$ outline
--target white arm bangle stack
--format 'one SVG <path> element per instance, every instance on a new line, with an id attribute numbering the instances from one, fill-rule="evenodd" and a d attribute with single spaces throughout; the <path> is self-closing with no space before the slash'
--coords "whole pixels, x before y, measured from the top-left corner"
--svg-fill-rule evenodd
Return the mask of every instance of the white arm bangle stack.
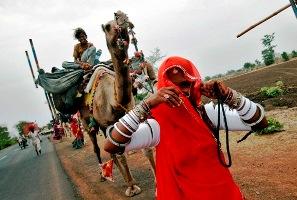
<path id="1" fill-rule="evenodd" d="M 130 143 L 132 135 L 133 134 L 129 135 L 125 133 L 118 128 L 117 123 L 121 123 L 130 133 L 134 133 L 139 127 L 140 123 L 147 119 L 147 116 L 150 115 L 150 111 L 149 107 L 144 100 L 143 102 L 139 104 L 136 106 L 121 118 L 118 122 L 113 125 L 108 127 L 106 131 L 107 139 L 113 144 L 119 147 L 124 147 L 128 145 Z M 126 138 L 130 140 L 129 141 L 125 143 L 121 143 L 115 140 L 112 136 L 112 131 L 114 127 L 117 132 L 117 133 Z"/>
<path id="2" fill-rule="evenodd" d="M 236 109 L 238 113 L 244 124 L 245 124 L 248 126 L 253 126 L 257 124 L 263 119 L 265 115 L 264 108 L 259 104 L 257 104 L 253 102 L 247 98 L 242 96 L 240 104 L 240 106 Z M 259 119 L 258 119 L 254 122 L 250 123 L 246 123 L 245 121 L 250 120 L 256 114 L 257 110 L 258 107 L 260 110 L 260 115 Z"/>
<path id="3" fill-rule="evenodd" d="M 132 136 L 130 143 L 125 147 L 125 152 L 127 152 L 133 150 L 139 150 L 144 148 L 153 147 L 159 144 L 160 140 L 160 127 L 158 123 L 155 119 L 149 119 L 148 118 L 147 123 L 141 123 L 139 126 L 139 127 L 136 132 L 133 133 Z"/>
<path id="4" fill-rule="evenodd" d="M 265 117 L 265 113 L 264 109 L 260 104 L 256 104 L 256 107 L 259 107 L 260 111 L 260 115 L 259 120 L 258 118 L 255 122 L 249 123 L 243 121 L 243 123 L 249 126 L 253 126 L 261 122 L 264 117 Z"/>
<path id="5" fill-rule="evenodd" d="M 114 127 L 120 135 L 124 136 L 122 137 L 130 138 L 133 136 L 129 135 L 128 135 L 123 132 L 117 127 L 117 122 L 116 124 L 115 122 Z"/>
<path id="6" fill-rule="evenodd" d="M 126 143 L 120 143 L 115 140 L 112 136 L 111 134 L 112 130 L 114 127 L 114 125 L 111 125 L 107 127 L 106 132 L 107 138 L 110 142 L 116 146 L 120 147 L 124 147 L 128 144 L 129 144 L 131 140 L 130 140 Z"/>
<path id="7" fill-rule="evenodd" d="M 236 109 L 239 116 L 243 123 L 247 126 L 253 126 L 259 123 L 265 117 L 265 113 L 263 107 L 259 104 L 257 104 L 253 102 L 247 98 L 243 96 L 239 93 L 234 90 L 230 89 L 230 91 L 227 96 L 224 102 L 225 103 L 231 108 L 235 108 Z M 255 122 L 249 123 L 247 123 L 245 122 L 253 118 L 257 111 L 257 108 L 259 108 L 261 113 L 260 112 L 260 117 Z"/>

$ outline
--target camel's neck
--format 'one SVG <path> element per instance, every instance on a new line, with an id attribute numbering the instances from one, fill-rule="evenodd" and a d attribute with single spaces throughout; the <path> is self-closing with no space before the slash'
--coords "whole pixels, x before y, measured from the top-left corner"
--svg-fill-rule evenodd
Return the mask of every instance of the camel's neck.
<path id="1" fill-rule="evenodd" d="M 116 99 L 117 103 L 126 108 L 128 107 L 132 100 L 132 82 L 129 73 L 129 66 L 126 64 L 124 64 L 124 58 L 118 58 L 113 54 L 111 54 L 113 64 L 115 72 L 115 91 Z"/>

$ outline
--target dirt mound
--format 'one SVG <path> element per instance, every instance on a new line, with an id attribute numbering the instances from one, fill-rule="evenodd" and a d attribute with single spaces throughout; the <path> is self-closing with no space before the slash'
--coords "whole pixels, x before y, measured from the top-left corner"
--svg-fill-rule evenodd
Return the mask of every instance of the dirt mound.
<path id="1" fill-rule="evenodd" d="M 238 76 L 229 78 L 224 81 L 227 85 L 234 89 L 239 91 L 245 95 L 253 93 L 260 90 L 263 87 L 272 86 L 278 81 L 282 81 L 285 87 L 297 87 L 297 58 L 283 63 L 261 68 Z"/>

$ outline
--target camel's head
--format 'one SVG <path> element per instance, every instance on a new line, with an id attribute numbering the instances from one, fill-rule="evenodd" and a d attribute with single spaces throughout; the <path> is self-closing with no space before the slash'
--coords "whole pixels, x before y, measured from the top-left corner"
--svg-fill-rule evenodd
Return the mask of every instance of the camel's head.
<path id="1" fill-rule="evenodd" d="M 115 19 L 102 26 L 103 31 L 105 32 L 106 38 L 107 46 L 111 54 L 113 54 L 119 58 L 125 56 L 125 60 L 128 57 L 127 52 L 129 45 L 129 39 L 128 28 L 132 29 L 134 26 L 129 20 L 126 14 L 120 11 L 118 11 L 115 15 Z"/>

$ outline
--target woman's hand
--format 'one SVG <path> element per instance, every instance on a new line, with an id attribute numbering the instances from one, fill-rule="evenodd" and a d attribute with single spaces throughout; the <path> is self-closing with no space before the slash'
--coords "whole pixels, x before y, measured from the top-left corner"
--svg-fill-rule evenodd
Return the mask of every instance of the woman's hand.
<path id="1" fill-rule="evenodd" d="M 89 63 L 85 62 L 81 62 L 80 65 L 83 70 L 88 70 L 92 67 L 91 66 Z"/>
<path id="2" fill-rule="evenodd" d="M 180 106 L 181 102 L 181 100 L 179 97 L 179 93 L 180 93 L 175 87 L 171 86 L 170 87 L 166 87 L 159 89 L 156 93 L 152 94 L 149 98 L 145 100 L 151 109 L 152 108 L 160 104 L 161 103 L 168 103 L 171 107 L 175 107 Z"/>
<path id="3" fill-rule="evenodd" d="M 211 80 L 201 84 L 201 94 L 207 97 L 212 99 L 216 99 L 219 97 L 221 97 L 223 101 L 224 100 L 226 99 L 231 89 L 221 82 L 219 81 L 215 81 Z"/>

